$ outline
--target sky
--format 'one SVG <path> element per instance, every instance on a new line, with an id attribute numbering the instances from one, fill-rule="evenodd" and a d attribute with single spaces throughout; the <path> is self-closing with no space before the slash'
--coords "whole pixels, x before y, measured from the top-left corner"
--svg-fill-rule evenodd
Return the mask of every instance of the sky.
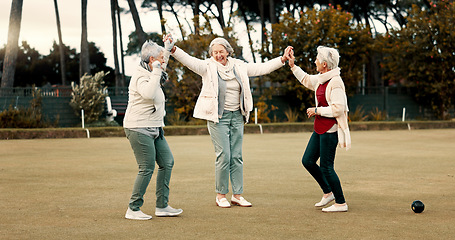
<path id="1" fill-rule="evenodd" d="M 58 42 L 58 37 L 54 4 L 53 0 L 27 1 L 23 1 L 21 28 L 18 45 L 23 41 L 27 41 L 30 46 L 38 51 L 42 55 L 46 55 L 50 53 L 53 41 Z M 87 13 L 88 41 L 94 42 L 107 59 L 107 66 L 114 67 L 112 40 L 112 22 L 110 12 L 110 0 L 88 0 Z M 81 27 L 81 1 L 75 0 L 60 0 L 58 3 L 62 32 L 63 43 L 80 52 Z M 136 1 L 141 20 L 142 26 L 145 32 L 157 32 L 161 33 L 161 28 L 159 22 L 159 17 L 157 11 L 148 11 L 139 8 L 141 1 Z M 6 46 L 8 35 L 8 27 L 12 0 L 0 0 L 0 48 Z M 122 14 L 121 16 L 124 50 L 128 42 L 128 35 L 135 30 L 134 23 L 130 14 Z M 126 75 L 131 75 L 136 67 L 139 58 L 136 56 L 125 57 L 125 71 Z M 178 25 L 171 14 L 164 12 L 165 16 L 168 20 L 168 28 L 177 40 L 180 38 L 179 31 L 173 31 L 173 29 L 177 30 Z M 129 9 L 127 1 L 118 1 L 121 8 Z M 189 8 L 184 14 L 191 16 L 191 11 Z M 244 34 L 240 33 L 239 37 L 246 36 L 246 30 Z"/>

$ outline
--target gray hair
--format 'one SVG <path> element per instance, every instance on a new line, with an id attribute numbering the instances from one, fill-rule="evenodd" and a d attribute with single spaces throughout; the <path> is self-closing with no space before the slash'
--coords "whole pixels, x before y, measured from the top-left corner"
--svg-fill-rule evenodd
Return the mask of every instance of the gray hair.
<path id="1" fill-rule="evenodd" d="M 339 61 L 340 56 L 339 55 L 338 50 L 337 50 L 333 48 L 323 46 L 319 46 L 317 49 L 317 51 L 318 53 L 316 58 L 318 59 L 320 63 L 326 62 L 329 70 L 332 70 L 338 67 Z"/>
<path id="2" fill-rule="evenodd" d="M 141 61 L 147 63 L 149 62 L 150 57 L 152 57 L 157 58 L 164 50 L 165 49 L 154 42 L 150 40 L 148 40 L 142 45 L 141 52 Z"/>
<path id="3" fill-rule="evenodd" d="M 232 47 L 229 42 L 226 39 L 219 37 L 212 40 L 209 46 L 209 54 L 212 55 L 212 49 L 213 45 L 218 44 L 224 46 L 227 51 L 229 54 L 229 56 L 233 56 L 231 55 L 235 52 L 234 51 Z"/>

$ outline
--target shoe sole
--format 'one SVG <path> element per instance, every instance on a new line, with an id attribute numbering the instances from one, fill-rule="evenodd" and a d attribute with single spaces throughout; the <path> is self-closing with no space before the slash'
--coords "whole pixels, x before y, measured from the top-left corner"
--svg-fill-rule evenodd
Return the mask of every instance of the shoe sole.
<path id="1" fill-rule="evenodd" d="M 148 218 L 137 218 L 125 216 L 125 219 L 134 220 L 148 220 L 152 219 L 152 217 Z"/>
<path id="2" fill-rule="evenodd" d="M 321 212 L 327 213 L 331 213 L 344 212 L 348 212 L 348 210 L 343 210 L 339 211 L 323 211 Z"/>
<path id="3" fill-rule="evenodd" d="M 178 213 L 155 213 L 155 216 L 160 217 L 174 217 L 180 215 L 182 213 L 183 213 L 183 211 Z"/>
<path id="4" fill-rule="evenodd" d="M 232 206 L 220 206 L 216 201 L 216 205 L 221 208 L 229 208 Z"/>
<path id="5" fill-rule="evenodd" d="M 252 207 L 252 205 L 242 205 L 239 203 L 235 202 L 231 202 L 232 205 L 236 205 L 242 207 Z"/>
<path id="6" fill-rule="evenodd" d="M 332 199 L 332 200 L 323 205 L 317 206 L 315 204 L 315 207 L 320 207 L 318 208 L 323 207 L 324 207 L 328 205 L 330 203 L 334 201 L 336 199 Z"/>

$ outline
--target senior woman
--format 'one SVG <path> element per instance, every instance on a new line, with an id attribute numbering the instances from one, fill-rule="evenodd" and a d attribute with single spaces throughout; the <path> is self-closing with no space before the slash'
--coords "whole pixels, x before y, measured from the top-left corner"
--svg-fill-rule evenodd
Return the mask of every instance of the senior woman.
<path id="1" fill-rule="evenodd" d="M 143 44 L 141 51 L 141 61 L 131 79 L 129 86 L 129 98 L 124 120 L 124 130 L 132 148 L 138 165 L 139 171 L 136 178 L 126 214 L 124 218 L 138 220 L 147 220 L 153 217 L 144 213 L 140 209 L 144 201 L 144 195 L 155 168 L 155 161 L 159 165 L 156 183 L 156 208 L 155 215 L 160 217 L 169 216 L 177 216 L 184 211 L 180 209 L 175 209 L 168 205 L 170 177 L 174 163 L 174 159 L 163 132 L 165 109 L 165 97 L 160 85 L 162 80 L 166 80 L 167 76 L 163 70 L 167 60 L 165 56 L 167 51 L 171 49 L 173 45 L 168 42 L 165 45 L 167 50 L 153 42 L 148 41 Z"/>
<path id="2" fill-rule="evenodd" d="M 318 183 L 323 192 L 323 196 L 320 202 L 316 203 L 314 207 L 324 207 L 335 199 L 335 204 L 329 207 L 322 208 L 322 212 L 344 212 L 348 211 L 348 207 L 346 203 L 339 178 L 334 169 L 334 162 L 337 145 L 349 149 L 351 145 L 350 135 L 347 116 L 348 108 L 344 84 L 340 75 L 340 68 L 338 68 L 339 58 L 339 52 L 335 49 L 321 46 L 317 48 L 317 56 L 315 61 L 316 69 L 320 74 L 316 75 L 310 75 L 294 64 L 295 60 L 293 51 L 290 51 L 289 60 L 289 65 L 296 78 L 306 87 L 311 90 L 315 91 L 316 107 L 307 108 L 307 114 L 309 118 L 315 116 L 314 125 L 314 130 L 305 151 L 302 160 L 302 164 Z M 320 159 L 320 167 L 315 163 Z"/>
<path id="3" fill-rule="evenodd" d="M 225 38 L 214 38 L 209 45 L 210 58 L 203 60 L 190 56 L 181 49 L 174 46 L 171 51 L 173 57 L 194 72 L 202 77 L 202 88 L 194 109 L 193 117 L 207 120 L 208 128 L 215 151 L 216 156 L 215 165 L 215 175 L 216 205 L 222 208 L 229 208 L 232 204 L 251 208 L 252 204 L 243 198 L 243 167 L 242 146 L 244 130 L 244 123 L 248 121 L 249 115 L 253 108 L 253 100 L 250 88 L 249 77 L 265 75 L 283 66 L 288 59 L 290 47 L 286 49 L 285 53 L 282 57 L 278 57 L 264 63 L 248 63 L 231 57 L 234 50 Z M 229 191 L 229 180 L 231 181 L 232 191 L 231 203 L 227 200 L 226 195 Z"/>

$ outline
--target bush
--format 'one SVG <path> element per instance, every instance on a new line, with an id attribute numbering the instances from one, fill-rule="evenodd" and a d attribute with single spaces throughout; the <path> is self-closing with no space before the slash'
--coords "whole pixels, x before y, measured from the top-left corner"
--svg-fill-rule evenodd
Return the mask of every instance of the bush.
<path id="1" fill-rule="evenodd" d="M 366 115 L 364 109 L 363 111 L 363 106 L 359 105 L 360 106 L 357 106 L 355 111 L 349 113 L 349 120 L 352 121 L 363 121 L 367 120 L 368 116 Z"/>
<path id="2" fill-rule="evenodd" d="M 300 117 L 300 112 L 298 110 L 294 110 L 290 108 L 288 108 L 284 113 L 287 118 L 288 122 L 297 122 Z"/>
<path id="3" fill-rule="evenodd" d="M 49 121 L 46 120 L 42 114 L 42 105 L 41 90 L 35 88 L 33 92 L 33 98 L 30 102 L 30 108 L 24 108 L 20 107 L 15 109 L 11 104 L 8 109 L 0 113 L 0 128 L 44 128 L 53 126 Z"/>
<path id="4" fill-rule="evenodd" d="M 386 120 L 387 117 L 387 113 L 384 111 L 379 110 L 377 107 L 372 111 L 370 112 L 369 116 L 371 121 L 382 121 Z"/>
<path id="5" fill-rule="evenodd" d="M 77 116 L 81 116 L 81 110 L 84 109 L 84 121 L 87 123 L 92 123 L 98 121 L 100 116 L 103 114 L 107 87 L 103 86 L 104 82 L 103 78 L 108 74 L 101 71 L 92 76 L 84 74 L 80 81 L 80 85 L 72 85 L 72 99 L 70 102 L 70 106 L 74 109 Z"/>

